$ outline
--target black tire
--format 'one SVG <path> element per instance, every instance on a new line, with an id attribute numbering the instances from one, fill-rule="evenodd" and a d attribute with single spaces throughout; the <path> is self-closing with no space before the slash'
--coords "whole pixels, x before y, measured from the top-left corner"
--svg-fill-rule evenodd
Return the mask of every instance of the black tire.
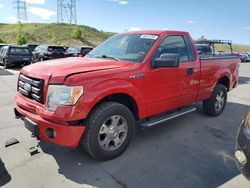
<path id="1" fill-rule="evenodd" d="M 45 58 L 41 57 L 40 56 L 39 61 L 44 61 L 44 59 Z"/>
<path id="2" fill-rule="evenodd" d="M 208 100 L 203 101 L 203 109 L 206 114 L 210 116 L 216 116 L 220 115 L 223 111 L 226 105 L 227 101 L 227 89 L 224 85 L 220 84 L 217 84 L 215 87 L 213 92 L 211 96 Z M 223 103 L 222 100 L 217 100 L 217 96 L 219 98 L 224 98 L 224 99 Z M 222 97 L 219 96 L 222 94 Z"/>
<path id="3" fill-rule="evenodd" d="M 8 69 L 9 68 L 7 60 L 3 60 L 3 67 L 4 69 Z"/>
<path id="4" fill-rule="evenodd" d="M 134 117 L 131 111 L 125 106 L 121 104 L 113 102 L 106 102 L 101 104 L 94 109 L 89 116 L 86 121 L 86 129 L 82 139 L 81 143 L 85 150 L 93 157 L 98 160 L 109 160 L 119 156 L 126 150 L 130 143 L 134 132 L 135 126 L 135 122 Z M 126 135 L 122 138 L 125 139 L 121 142 L 119 142 L 120 146 L 113 146 L 114 147 L 118 147 L 112 151 L 108 151 L 103 148 L 100 143 L 100 139 L 101 137 L 100 132 L 103 125 L 105 125 L 109 118 L 113 117 L 116 116 L 123 117 L 127 124 Z M 112 147 L 112 141 L 106 147 Z M 120 133 L 118 133 L 116 137 L 120 137 Z M 108 132 L 107 137 L 110 132 Z M 120 118 L 118 124 L 120 122 Z M 108 130 L 110 131 L 110 127 Z"/>

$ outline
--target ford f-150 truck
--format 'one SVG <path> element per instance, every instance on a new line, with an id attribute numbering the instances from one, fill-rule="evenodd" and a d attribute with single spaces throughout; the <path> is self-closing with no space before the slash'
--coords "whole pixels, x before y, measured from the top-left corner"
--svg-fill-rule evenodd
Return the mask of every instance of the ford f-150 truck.
<path id="1" fill-rule="evenodd" d="M 67 58 L 49 61 L 31 65 L 23 68 L 20 73 L 18 80 L 14 111 L 17 118 L 24 120 L 25 126 L 36 136 L 42 140 L 64 146 L 75 147 L 82 145 L 89 154 L 99 160 L 108 160 L 116 157 L 125 151 L 131 140 L 136 125 L 150 127 L 195 110 L 194 104 L 203 100 L 203 108 L 205 113 L 211 116 L 217 116 L 223 112 L 227 101 L 227 93 L 237 86 L 238 80 L 239 58 L 231 55 L 213 55 L 200 58 L 192 39 L 188 32 L 172 31 L 140 31 L 120 34 L 115 35 L 93 50 L 84 58 Z"/>

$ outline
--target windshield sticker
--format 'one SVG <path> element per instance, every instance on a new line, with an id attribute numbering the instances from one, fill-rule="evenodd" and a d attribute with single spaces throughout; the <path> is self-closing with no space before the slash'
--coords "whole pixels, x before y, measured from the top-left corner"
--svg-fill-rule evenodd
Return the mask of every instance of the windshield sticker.
<path id="1" fill-rule="evenodd" d="M 143 36 L 142 34 L 140 38 L 146 39 L 150 39 L 155 40 L 159 37 L 157 35 L 153 35 L 145 34 Z"/>

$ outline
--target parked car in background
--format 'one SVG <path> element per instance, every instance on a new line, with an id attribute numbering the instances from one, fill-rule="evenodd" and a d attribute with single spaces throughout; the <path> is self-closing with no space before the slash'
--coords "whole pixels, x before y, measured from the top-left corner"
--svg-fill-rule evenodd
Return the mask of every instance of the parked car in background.
<path id="1" fill-rule="evenodd" d="M 81 46 L 73 46 L 69 47 L 66 51 L 66 56 L 69 57 L 83 57 L 88 53 L 93 50 L 93 47 L 85 46 L 79 47 Z"/>
<path id="2" fill-rule="evenodd" d="M 0 49 L 5 46 L 10 46 L 12 44 L 0 43 Z"/>
<path id="3" fill-rule="evenodd" d="M 245 117 L 239 128 L 236 141 L 236 149 L 235 153 L 236 163 L 239 169 L 245 177 L 249 180 L 250 180 L 250 111 L 247 113 L 246 113 Z"/>
<path id="4" fill-rule="evenodd" d="M 32 59 L 32 55 L 28 47 L 16 46 L 5 46 L 0 49 L 0 63 L 2 63 L 5 69 L 10 67 L 13 66 L 19 66 L 24 64 L 27 65 L 31 63 Z"/>
<path id="5" fill-rule="evenodd" d="M 4 46 L 6 46 L 6 44 L 2 43 L 0 43 L 0 49 Z"/>
<path id="6" fill-rule="evenodd" d="M 33 62 L 48 60 L 50 59 L 63 58 L 65 57 L 65 48 L 62 46 L 52 46 L 44 45 L 40 45 L 35 48 L 36 49 L 32 52 L 33 58 Z"/>
<path id="7" fill-rule="evenodd" d="M 28 47 L 32 53 L 38 45 L 34 44 L 25 44 L 21 46 Z"/>
<path id="8" fill-rule="evenodd" d="M 213 51 L 211 47 L 207 45 L 203 44 L 197 44 L 195 45 L 198 52 L 200 56 L 211 56 L 213 53 Z"/>
<path id="9" fill-rule="evenodd" d="M 245 62 L 250 61 L 250 57 L 247 53 L 244 53 L 240 54 L 240 56 L 241 62 Z"/>

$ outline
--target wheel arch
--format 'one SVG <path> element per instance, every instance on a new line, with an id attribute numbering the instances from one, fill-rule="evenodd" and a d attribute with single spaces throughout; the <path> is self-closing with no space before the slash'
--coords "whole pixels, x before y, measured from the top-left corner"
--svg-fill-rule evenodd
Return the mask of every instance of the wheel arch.
<path id="1" fill-rule="evenodd" d="M 116 102 L 122 104 L 128 108 L 132 113 L 134 116 L 135 120 L 138 120 L 139 118 L 139 112 L 138 105 L 135 99 L 130 95 L 126 93 L 112 93 L 114 94 L 110 94 L 106 96 L 105 96 L 96 102 L 93 106 L 91 110 L 88 114 L 88 115 L 101 104 L 105 102 Z"/>
<path id="2" fill-rule="evenodd" d="M 227 89 L 228 92 L 230 89 L 230 79 L 228 75 L 222 75 L 218 80 L 216 84 L 220 84 L 224 85 Z"/>

